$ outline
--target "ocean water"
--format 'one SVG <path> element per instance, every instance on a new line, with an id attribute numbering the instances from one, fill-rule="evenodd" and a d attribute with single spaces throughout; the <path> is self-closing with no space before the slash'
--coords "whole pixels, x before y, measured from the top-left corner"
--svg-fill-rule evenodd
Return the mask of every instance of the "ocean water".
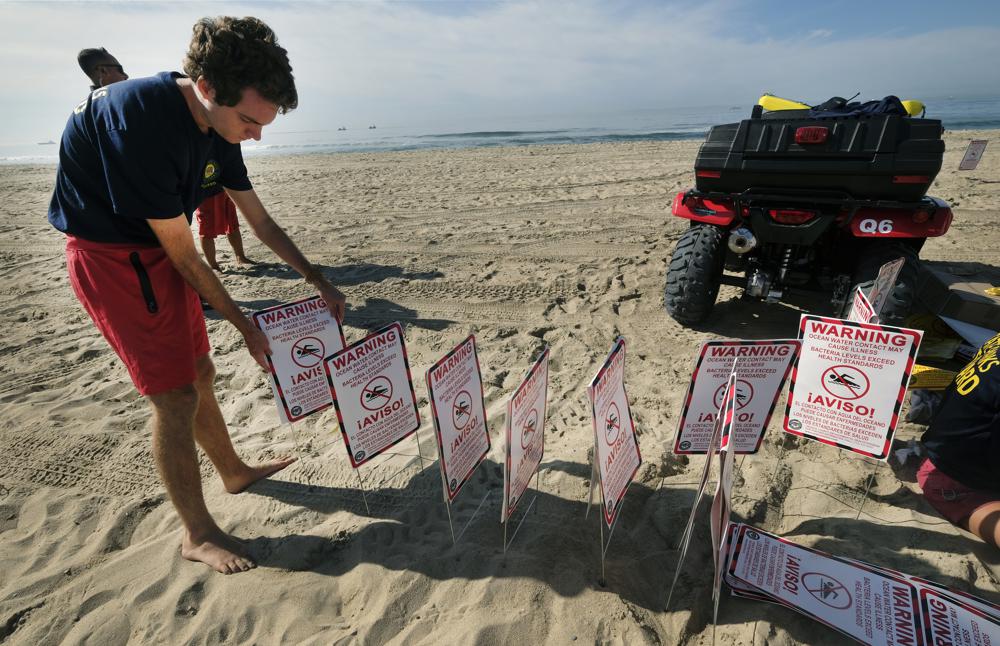
<path id="1" fill-rule="evenodd" d="M 263 141 L 243 143 L 244 156 L 350 152 L 365 152 L 607 142 L 702 139 L 712 125 L 733 122 L 749 117 L 752 104 L 743 105 L 678 108 L 607 113 L 496 118 L 487 121 L 471 118 L 459 123 L 385 124 L 348 125 L 344 131 L 334 128 L 327 130 L 283 131 L 279 125 L 265 131 Z M 941 119 L 947 130 L 993 129 L 1000 128 L 1000 97 L 970 99 L 944 97 L 925 100 L 928 118 Z M 56 163 L 58 154 L 57 144 L 24 144 L 20 145 L 0 145 L 0 164 Z"/>

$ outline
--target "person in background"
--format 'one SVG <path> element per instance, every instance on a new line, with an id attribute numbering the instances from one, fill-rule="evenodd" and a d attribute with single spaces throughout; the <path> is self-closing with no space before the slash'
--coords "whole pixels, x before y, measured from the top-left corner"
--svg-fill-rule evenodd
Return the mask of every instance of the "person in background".
<path id="1" fill-rule="evenodd" d="M 127 80 L 129 76 L 125 73 L 122 66 L 115 57 L 103 48 L 87 48 L 80 51 L 77 57 L 78 63 L 82 70 L 92 82 L 91 91 L 96 90 L 116 82 Z"/>
<path id="2" fill-rule="evenodd" d="M 236 209 L 234 204 L 218 182 L 218 175 L 214 166 L 210 165 L 206 167 L 202 188 L 208 195 L 195 211 L 195 217 L 198 222 L 201 247 L 208 265 L 217 271 L 221 271 L 216 256 L 215 236 L 226 235 L 233 250 L 236 261 L 239 265 L 251 265 L 256 264 L 245 255 Z"/>
<path id="3" fill-rule="evenodd" d="M 67 237 L 66 260 L 71 287 L 100 332 L 122 360 L 139 393 L 148 399 L 152 412 L 152 454 L 165 489 L 183 525 L 180 555 L 228 574 L 256 567 L 244 543 L 220 529 L 207 508 L 203 494 L 196 444 L 206 452 L 227 491 L 236 494 L 294 462 L 284 457 L 256 465 L 247 464 L 236 454 L 214 390 L 215 371 L 199 294 L 241 333 L 251 358 L 264 370 L 270 347 L 267 337 L 244 314 L 196 250 L 190 226 L 193 213 L 204 197 L 202 185 L 210 165 L 257 237 L 315 288 L 337 321 L 343 319 L 346 297 L 313 266 L 264 208 L 248 177 L 239 142 L 261 137 L 262 129 L 299 104 L 288 55 L 271 29 L 257 18 L 203 17 L 195 25 L 183 66 L 185 74 L 169 72 L 99 87 L 73 109 L 62 136 L 54 191 L 47 220 Z"/>
<path id="4" fill-rule="evenodd" d="M 945 391 L 940 407 L 921 439 L 927 458 L 918 471 L 917 480 L 927 501 L 949 521 L 975 534 L 991 545 L 1000 548 L 1000 333 L 985 343 Z"/>

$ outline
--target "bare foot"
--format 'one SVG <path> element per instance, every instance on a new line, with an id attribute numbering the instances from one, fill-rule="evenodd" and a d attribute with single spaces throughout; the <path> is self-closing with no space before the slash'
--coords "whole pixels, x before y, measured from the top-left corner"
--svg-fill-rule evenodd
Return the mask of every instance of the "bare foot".
<path id="1" fill-rule="evenodd" d="M 237 494 L 242 492 L 254 483 L 278 472 L 295 462 L 297 458 L 286 456 L 270 462 L 264 463 L 255 467 L 246 466 L 246 470 L 237 475 L 223 478 L 225 488 L 229 493 Z"/>
<path id="2" fill-rule="evenodd" d="M 201 540 L 195 540 L 189 532 L 185 531 L 182 541 L 181 550 L 182 557 L 188 560 L 204 563 L 219 573 L 230 574 L 246 571 L 256 567 L 256 563 L 246 555 L 243 547 L 235 538 L 228 535 L 220 530 L 216 530 Z"/>
<path id="3" fill-rule="evenodd" d="M 218 263 L 213 263 L 209 265 L 212 269 L 218 272 L 222 273 L 222 269 Z"/>
<path id="4" fill-rule="evenodd" d="M 255 265 L 258 263 L 250 259 L 246 256 L 237 256 L 236 259 L 237 264 L 242 265 Z"/>

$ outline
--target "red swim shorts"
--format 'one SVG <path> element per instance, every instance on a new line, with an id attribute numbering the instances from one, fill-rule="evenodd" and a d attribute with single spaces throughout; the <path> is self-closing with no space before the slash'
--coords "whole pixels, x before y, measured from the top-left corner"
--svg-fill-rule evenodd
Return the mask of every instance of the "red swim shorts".
<path id="1" fill-rule="evenodd" d="M 235 205 L 225 192 L 221 192 L 204 200 L 195 212 L 199 227 L 199 236 L 211 238 L 223 235 L 227 235 L 238 230 L 238 221 Z"/>
<path id="2" fill-rule="evenodd" d="M 96 243 L 69 236 L 66 249 L 68 273 L 73 290 L 99 330 L 124 363 L 139 393 L 143 395 L 157 394 L 193 383 L 196 377 L 196 360 L 210 351 L 204 318 L 198 294 L 179 274 L 162 248 L 127 244 Z"/>
<path id="3" fill-rule="evenodd" d="M 975 510 L 984 505 L 999 500 L 996 492 L 973 489 L 953 479 L 935 467 L 929 458 L 925 460 L 917 474 L 917 481 L 923 492 L 925 499 L 945 518 L 956 525 L 962 526 Z"/>

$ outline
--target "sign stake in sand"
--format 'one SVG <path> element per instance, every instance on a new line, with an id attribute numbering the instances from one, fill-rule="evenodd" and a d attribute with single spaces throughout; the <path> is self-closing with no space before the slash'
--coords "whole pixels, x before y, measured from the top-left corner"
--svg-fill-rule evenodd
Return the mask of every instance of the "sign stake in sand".
<path id="1" fill-rule="evenodd" d="M 490 448 L 481 374 L 474 336 L 470 335 L 427 370 L 425 376 L 430 400 L 443 487 L 444 501 L 448 510 L 449 524 L 452 522 L 451 505 L 465 484 L 485 458 Z M 451 529 L 453 544 L 458 541 L 452 524 Z M 475 513 L 460 533 L 459 538 L 475 517 Z M 476 512 L 490 495 L 488 490 Z"/>
<path id="2" fill-rule="evenodd" d="M 715 642 L 719 600 L 721 593 L 721 585 L 727 556 L 725 545 L 730 523 L 731 509 L 731 492 L 733 481 L 733 466 L 734 456 L 733 447 L 735 418 L 737 403 L 737 378 L 734 359 L 734 369 L 729 378 L 719 413 L 721 427 L 719 449 L 719 479 L 710 512 L 711 535 L 712 539 L 714 575 L 713 596 L 713 645 Z"/>
<path id="3" fill-rule="evenodd" d="M 420 421 L 401 325 L 397 322 L 384 327 L 325 359 L 324 365 L 340 428 L 351 465 L 356 470 L 412 434 L 416 437 L 418 452 L 420 451 L 418 430 Z M 367 507 L 363 477 L 358 473 L 358 478 Z"/>
<path id="4" fill-rule="evenodd" d="M 679 578 L 693 532 L 694 523 L 699 505 L 706 488 L 710 473 L 712 463 L 721 445 L 724 421 L 726 417 L 725 412 L 731 401 L 729 389 L 726 388 L 720 406 L 718 414 L 714 417 L 714 425 L 711 433 L 706 451 L 706 458 L 701 479 L 693 501 L 690 514 L 678 547 L 679 553 L 674 577 L 668 595 L 665 609 L 669 608 L 673 593 Z M 731 366 L 729 381 L 739 382 Z M 737 405 L 738 399 L 733 402 L 733 406 Z M 730 437 L 732 437 L 732 431 L 730 427 Z M 732 366 L 735 367 L 735 357 Z"/>
<path id="5" fill-rule="evenodd" d="M 501 512 L 501 522 L 504 527 L 503 545 L 505 553 L 537 500 L 537 494 L 540 490 L 540 465 L 544 452 L 544 431 L 547 409 L 549 347 L 546 346 L 508 401 L 505 429 L 506 433 L 506 451 L 504 467 L 504 497 Z M 509 522 L 519 503 L 525 498 L 533 474 L 535 478 L 535 494 L 528 505 L 508 542 L 507 535 Z"/>
<path id="6" fill-rule="evenodd" d="M 632 416 L 624 383 L 625 365 L 625 337 L 617 337 L 607 358 L 588 387 L 587 391 L 591 406 L 594 431 L 593 473 L 600 484 L 604 520 L 600 525 L 601 555 L 601 576 L 599 583 L 605 586 L 605 557 L 626 492 L 642 462 Z M 592 505 L 595 480 L 592 476 L 590 499 Z M 605 523 L 610 531 L 606 543 L 604 537 Z"/>

